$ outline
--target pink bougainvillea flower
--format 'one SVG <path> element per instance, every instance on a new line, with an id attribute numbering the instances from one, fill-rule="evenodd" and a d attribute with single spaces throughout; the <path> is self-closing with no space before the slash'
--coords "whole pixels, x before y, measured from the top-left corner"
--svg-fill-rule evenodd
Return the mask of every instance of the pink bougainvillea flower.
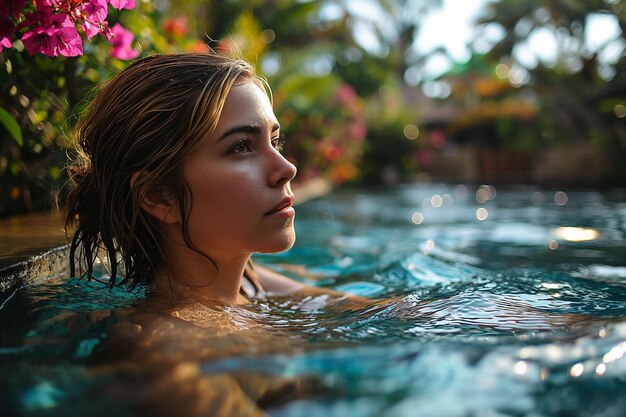
<path id="1" fill-rule="evenodd" d="M 115 8 L 119 10 L 126 9 L 132 9 L 136 7 L 136 0 L 109 0 L 109 3 Z"/>
<path id="2" fill-rule="evenodd" d="M 15 29 L 15 25 L 9 20 L 0 20 L 0 52 L 5 48 L 12 48 L 12 41 L 13 33 Z"/>
<path id="3" fill-rule="evenodd" d="M 102 31 L 101 27 L 99 23 L 92 22 L 86 19 L 80 22 L 83 31 L 87 37 L 87 39 L 91 39 L 95 36 L 101 33 Z"/>
<path id="4" fill-rule="evenodd" d="M 111 55 L 115 58 L 123 60 L 129 60 L 137 57 L 140 53 L 131 47 L 134 36 L 131 32 L 125 29 L 118 23 L 111 28 L 111 31 L 113 36 L 110 41 L 111 45 Z"/>
<path id="5" fill-rule="evenodd" d="M 22 37 L 22 41 L 26 49 L 30 55 L 34 55 L 40 52 L 49 56 L 58 56 L 58 52 L 56 48 L 58 43 L 58 38 L 51 36 L 44 30 L 36 29 L 32 29 L 25 32 Z"/>
<path id="6" fill-rule="evenodd" d="M 58 50 L 59 54 L 67 57 L 78 56 L 83 54 L 82 40 L 78 32 L 75 27 L 65 27 L 61 29 L 58 29 L 55 33 L 59 41 L 58 46 Z"/>
<path id="7" fill-rule="evenodd" d="M 23 20 L 17 25 L 17 30 L 21 30 L 23 28 L 28 27 L 34 30 L 36 28 L 44 30 L 54 25 L 58 27 L 65 25 L 69 26 L 73 26 L 73 23 L 66 13 L 59 14 L 55 14 L 54 8 L 41 0 L 36 0 L 37 7 L 35 11 L 26 13 Z"/>
<path id="8" fill-rule="evenodd" d="M 34 2 L 38 11 L 41 11 L 45 9 L 51 9 L 58 8 L 63 5 L 62 4 L 60 0 L 35 0 Z"/>
<path id="9" fill-rule="evenodd" d="M 33 55 L 39 52 L 49 56 L 55 57 L 61 55 L 68 57 L 82 55 L 83 51 L 82 44 L 82 40 L 72 21 L 67 14 L 49 14 L 45 11 L 38 14 L 37 19 L 40 24 L 25 32 L 22 37 L 22 41 L 29 54 Z"/>
<path id="10" fill-rule="evenodd" d="M 29 54 L 33 55 L 39 52 L 45 55 L 53 57 L 60 55 L 68 57 L 82 55 L 83 51 L 82 45 L 82 41 L 76 29 L 71 27 L 65 27 L 58 29 L 53 28 L 47 30 L 35 29 L 27 31 L 22 37 L 23 43 Z"/>
<path id="11" fill-rule="evenodd" d="M 88 39 L 90 39 L 102 32 L 105 24 L 108 12 L 108 8 L 106 0 L 84 0 L 78 7 L 77 15 L 80 15 L 81 19 L 81 26 Z"/>
<path id="12" fill-rule="evenodd" d="M 108 22 L 104 21 L 106 22 L 102 22 L 101 30 L 102 32 L 109 42 L 113 39 L 114 36 L 111 29 L 108 25 Z"/>
<path id="13" fill-rule="evenodd" d="M 50 14 L 52 15 L 42 14 L 42 16 L 45 17 L 45 21 L 42 22 L 42 26 L 47 26 L 50 28 L 60 29 L 63 28 L 75 28 L 74 23 L 68 14 L 64 13 L 60 13 L 56 14 Z"/>

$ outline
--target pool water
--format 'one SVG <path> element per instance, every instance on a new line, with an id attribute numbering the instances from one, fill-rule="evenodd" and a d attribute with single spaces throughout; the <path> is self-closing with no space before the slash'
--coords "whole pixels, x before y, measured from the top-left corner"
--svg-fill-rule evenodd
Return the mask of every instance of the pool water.
<path id="1" fill-rule="evenodd" d="M 261 299 L 231 312 L 259 325 L 251 339 L 217 333 L 195 337 L 203 329 L 191 330 L 190 336 L 178 338 L 181 346 L 159 345 L 163 357 L 177 358 L 213 382 L 196 396 L 221 387 L 218 376 L 244 375 L 243 379 L 300 380 L 300 393 L 262 401 L 262 410 L 272 416 L 624 416 L 626 410 L 626 190 L 614 189 L 603 192 L 546 190 L 530 187 L 503 187 L 432 184 L 414 184 L 391 189 L 343 190 L 297 207 L 297 244 L 288 253 L 256 256 L 256 260 L 303 282 L 384 301 L 347 308 L 319 297 Z M 8 294 L 0 298 L 0 415 L 136 415 L 131 402 L 116 401 L 115 386 L 128 386 L 128 372 L 115 367 L 93 372 L 93 355 L 110 337 L 110 327 L 120 320 L 116 313 L 143 300 L 142 291 L 103 290 L 99 284 L 57 279 Z M 232 411 L 223 415 L 261 415 L 240 413 Z M 263 333 L 274 334 L 266 344 Z"/>

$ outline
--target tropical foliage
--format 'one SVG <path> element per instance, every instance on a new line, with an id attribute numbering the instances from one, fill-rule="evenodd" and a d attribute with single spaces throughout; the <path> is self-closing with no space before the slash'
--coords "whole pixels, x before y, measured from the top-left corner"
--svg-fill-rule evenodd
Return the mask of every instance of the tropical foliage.
<path id="1" fill-rule="evenodd" d="M 93 60 L 95 53 L 89 53 L 81 60 L 73 58 L 84 54 L 83 37 L 94 42 L 97 35 L 106 39 L 107 51 L 100 52 L 116 59 L 132 59 L 139 53 L 130 47 L 134 36 L 118 22 L 110 27 L 108 17 L 117 20 L 117 10 L 135 8 L 135 0 L 89 0 L 79 1 L 41 0 L 30 2 L 23 0 L 10 0 L 2 3 L 0 7 L 0 60 L 2 64 L 0 99 L 0 120 L 5 129 L 0 144 L 0 215 L 44 208 L 51 198 L 50 190 L 60 180 L 64 162 L 64 137 L 62 133 L 71 110 L 78 102 L 81 88 L 100 79 Z M 104 44 L 93 43 L 99 49 L 105 48 Z M 114 13 L 109 16 L 109 4 Z"/>
<path id="2" fill-rule="evenodd" d="M 20 45 L 24 47 L 31 56 L 40 53 L 48 56 L 55 57 L 60 55 L 68 57 L 83 55 L 83 43 L 78 28 L 89 41 L 97 35 L 104 35 L 112 45 L 111 56 L 122 59 L 133 59 L 138 53 L 129 47 L 134 36 L 118 23 L 110 28 L 107 19 L 109 5 L 118 10 L 136 8 L 136 0 L 83 0 L 77 1 L 55 0 L 41 0 L 30 2 L 23 0 L 7 0 L 0 5 L 0 52 L 5 48 L 12 48 L 14 40 L 21 40 Z"/>
<path id="3" fill-rule="evenodd" d="M 483 17 L 475 24 L 486 33 L 500 33 L 496 40 L 474 39 L 474 58 L 458 64 L 435 83 L 447 84 L 444 105 L 454 114 L 429 126 L 428 111 L 433 105 L 422 93 L 434 84 L 421 76 L 426 59 L 414 46 L 427 12 L 440 6 L 442 1 L 406 0 L 356 2 L 340 0 L 311 1 L 213 0 L 8 0 L 0 4 L 0 216 L 48 208 L 51 204 L 51 191 L 63 186 L 68 136 L 93 87 L 127 65 L 135 55 L 173 51 L 217 49 L 225 53 L 237 53 L 250 60 L 272 85 L 275 109 L 287 136 L 286 156 L 298 164 L 300 181 L 319 176 L 339 184 L 357 181 L 373 182 L 414 173 L 428 166 L 431 152 L 444 151 L 454 140 L 481 141 L 487 131 L 492 146 L 532 149 L 551 143 L 587 139 L 612 150 L 614 167 L 626 167 L 624 119 L 626 5 L 622 0 L 543 0 L 530 3 L 523 0 L 486 1 Z M 589 45 L 588 35 L 601 21 L 616 26 L 618 36 L 599 45 Z M 528 45 L 546 38 L 547 33 L 557 47 L 554 59 L 540 54 L 529 58 Z"/>
<path id="4" fill-rule="evenodd" d="M 615 178 L 623 178 L 623 161 L 626 156 L 626 132 L 624 128 L 626 76 L 626 4 L 620 0 L 573 0 L 561 1 L 543 0 L 530 3 L 522 0 L 510 0 L 490 3 L 478 24 L 484 28 L 497 29 L 502 32 L 501 38 L 487 54 L 494 67 L 499 66 L 501 78 L 506 79 L 517 91 L 516 97 L 525 97 L 533 102 L 538 111 L 535 126 L 539 128 L 529 136 L 533 137 L 535 147 L 543 144 L 576 140 L 590 140 L 607 149 L 616 159 L 612 165 L 621 170 L 614 173 Z M 534 50 L 530 47 L 539 44 L 543 47 Z M 551 49 L 553 54 L 541 53 Z M 602 37 L 601 33 L 611 34 Z"/>
<path id="5" fill-rule="evenodd" d="M 71 130 L 93 87 L 127 65 L 129 60 L 143 53 L 207 49 L 206 43 L 186 37 L 184 22 L 169 19 L 151 3 L 120 0 L 110 0 L 110 8 L 104 0 L 76 1 L 46 0 L 31 2 L 14 0 L 12 9 L 3 10 L 0 19 L 12 29 L 3 33 L 0 65 L 0 216 L 30 211 L 49 209 L 55 202 L 55 195 L 65 182 L 66 151 Z M 136 9 L 120 11 L 116 9 L 131 7 Z"/>

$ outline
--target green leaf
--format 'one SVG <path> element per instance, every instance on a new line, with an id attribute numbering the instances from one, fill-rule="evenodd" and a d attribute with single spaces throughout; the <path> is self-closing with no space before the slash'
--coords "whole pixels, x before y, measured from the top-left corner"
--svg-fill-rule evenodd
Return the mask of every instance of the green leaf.
<path id="1" fill-rule="evenodd" d="M 9 133 L 15 141 L 19 146 L 23 146 L 23 138 L 21 129 L 18 123 L 14 117 L 10 115 L 7 111 L 0 107 L 0 123 L 7 129 Z"/>

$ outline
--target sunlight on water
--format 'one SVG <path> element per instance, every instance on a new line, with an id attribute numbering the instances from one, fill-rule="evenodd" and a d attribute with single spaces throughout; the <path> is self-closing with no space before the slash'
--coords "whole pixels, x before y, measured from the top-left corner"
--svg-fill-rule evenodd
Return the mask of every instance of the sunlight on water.
<path id="1" fill-rule="evenodd" d="M 562 239 L 572 242 L 580 242 L 592 240 L 598 238 L 599 233 L 595 230 L 586 228 L 568 227 L 559 227 L 554 232 L 556 236 Z"/>

